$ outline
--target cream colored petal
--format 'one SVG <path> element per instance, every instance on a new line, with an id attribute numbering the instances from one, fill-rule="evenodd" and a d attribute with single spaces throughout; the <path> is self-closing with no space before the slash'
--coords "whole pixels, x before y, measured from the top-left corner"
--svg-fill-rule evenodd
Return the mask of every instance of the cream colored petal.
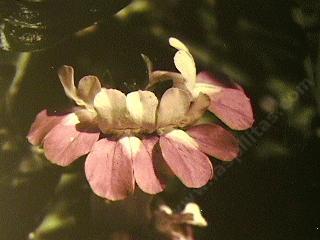
<path id="1" fill-rule="evenodd" d="M 176 67 L 180 72 L 185 79 L 186 80 L 185 84 L 187 89 L 188 89 L 191 93 L 193 88 L 196 81 L 196 68 L 194 60 L 188 48 L 179 40 L 175 38 L 171 38 L 170 37 L 169 42 L 170 45 L 178 50 L 174 57 L 174 62 Z"/>
<path id="2" fill-rule="evenodd" d="M 146 88 L 146 89 L 150 88 L 158 83 L 163 82 L 168 80 L 172 80 L 174 85 L 179 84 L 184 84 L 185 82 L 185 80 L 181 74 L 174 72 L 164 71 L 156 70 L 158 71 L 153 71 L 150 75 L 149 79 L 149 83 Z"/>
<path id="3" fill-rule="evenodd" d="M 94 98 L 97 93 L 101 90 L 101 86 L 100 82 L 98 78 L 94 76 L 84 76 L 79 82 L 78 86 L 78 90 L 77 92 L 79 97 L 87 103 L 92 104 L 93 104 Z"/>
<path id="4" fill-rule="evenodd" d="M 130 122 L 129 115 L 126 105 L 126 96 L 121 92 L 115 89 L 108 89 L 102 88 L 100 92 L 95 96 L 94 102 L 94 106 L 97 111 L 98 115 L 98 123 L 101 130 L 106 133 L 111 130 L 119 129 L 123 129 L 128 127 Z"/>
<path id="5" fill-rule="evenodd" d="M 196 83 L 192 93 L 194 98 L 196 98 L 199 94 L 201 92 L 205 94 L 210 96 L 211 95 L 220 92 L 222 89 L 222 87 L 216 86 L 211 84 L 203 83 Z"/>
<path id="6" fill-rule="evenodd" d="M 206 220 L 204 218 L 201 213 L 200 207 L 197 204 L 193 203 L 188 203 L 185 207 L 185 208 L 182 213 L 187 214 L 192 214 L 193 216 L 193 220 L 187 222 L 189 223 L 189 224 L 201 227 L 206 227 L 208 224 Z"/>
<path id="7" fill-rule="evenodd" d="M 173 213 L 172 209 L 168 206 L 166 205 L 160 205 L 159 208 L 159 210 L 164 212 L 168 215 L 172 215 Z"/>
<path id="8" fill-rule="evenodd" d="M 76 92 L 76 88 L 74 82 L 74 71 L 72 67 L 64 65 L 58 70 L 58 74 L 60 81 L 63 86 L 66 95 L 72 99 L 77 98 Z"/>
<path id="9" fill-rule="evenodd" d="M 210 98 L 206 94 L 200 93 L 196 99 L 192 103 L 189 110 L 186 114 L 186 117 L 184 121 L 182 126 L 187 126 L 192 124 L 199 120 L 207 110 L 210 104 Z"/>
<path id="10" fill-rule="evenodd" d="M 130 115 L 134 122 L 137 123 L 140 127 L 142 124 L 142 123 L 144 112 L 144 106 L 141 100 L 139 91 L 135 91 L 128 94 L 126 98 L 126 105 Z"/>
<path id="11" fill-rule="evenodd" d="M 83 108 L 80 109 L 75 111 L 75 115 L 76 114 L 78 118 L 81 123 L 89 123 L 93 125 L 95 124 L 95 120 L 97 116 L 97 114 L 95 110 L 90 110 Z"/>
<path id="12" fill-rule="evenodd" d="M 141 140 L 139 138 L 135 137 L 124 137 L 120 139 L 119 138 L 119 142 L 122 146 L 124 150 L 124 154 L 125 154 L 131 159 L 133 159 L 139 152 L 141 148 L 142 144 Z"/>
<path id="13" fill-rule="evenodd" d="M 175 55 L 174 58 L 174 62 L 176 67 L 180 72 L 185 79 L 186 80 L 185 84 L 187 88 L 191 93 L 193 89 L 196 81 L 196 69 L 194 60 L 191 54 L 190 53 L 183 50 L 179 50 Z"/>
<path id="14" fill-rule="evenodd" d="M 70 66 L 63 65 L 58 71 L 58 74 L 60 81 L 62 84 L 66 95 L 77 103 L 77 105 L 83 106 L 86 105 L 84 101 L 80 98 L 79 98 L 77 94 L 77 90 L 75 86 L 74 79 L 74 69 Z"/>
<path id="15" fill-rule="evenodd" d="M 156 116 L 156 112 L 158 104 L 158 100 L 156 96 L 152 92 L 148 91 L 136 91 L 128 94 L 126 100 L 127 108 L 129 112 L 130 116 L 133 120 L 138 126 L 151 131 L 155 128 Z"/>
<path id="16" fill-rule="evenodd" d="M 175 38 L 171 37 L 170 39 L 169 37 L 169 43 L 170 45 L 178 50 L 183 50 L 187 52 L 189 52 L 189 49 L 179 40 Z"/>
<path id="17" fill-rule="evenodd" d="M 180 89 L 176 88 L 169 88 L 163 95 L 160 102 L 158 112 L 157 126 L 160 128 L 179 124 L 185 117 L 187 112 L 188 112 L 190 104 L 190 99 L 187 93 L 184 91 Z"/>
<path id="18" fill-rule="evenodd" d="M 70 113 L 66 118 L 65 117 L 61 123 L 63 125 L 67 126 L 74 125 L 78 125 L 76 124 L 80 123 L 79 119 L 75 113 Z"/>

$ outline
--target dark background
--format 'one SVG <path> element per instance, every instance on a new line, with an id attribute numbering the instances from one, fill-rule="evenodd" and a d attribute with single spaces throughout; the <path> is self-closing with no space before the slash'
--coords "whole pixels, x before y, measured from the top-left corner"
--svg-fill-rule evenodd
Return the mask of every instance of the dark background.
<path id="1" fill-rule="evenodd" d="M 250 97 L 254 108 L 256 121 L 253 129 L 237 133 L 242 143 L 242 155 L 239 159 L 228 165 L 214 160 L 216 165 L 216 180 L 199 191 L 183 188 L 180 183 L 172 183 L 168 190 L 156 197 L 163 199 L 172 207 L 178 209 L 182 203 L 194 200 L 200 205 L 209 224 L 208 228 L 197 230 L 197 239 L 232 240 L 252 239 L 257 240 L 320 239 L 320 165 L 319 160 L 320 136 L 319 116 L 320 112 L 320 1 L 250 0 L 163 0 L 145 1 L 139 0 L 112 18 L 110 13 L 85 17 L 89 12 L 79 10 L 86 1 L 82 1 L 70 14 L 77 24 L 73 23 L 62 17 L 60 23 L 61 31 L 48 27 L 44 35 L 44 42 L 32 44 L 13 39 L 10 51 L 0 51 L 0 84 L 1 104 L 0 111 L 0 240 L 28 239 L 29 232 L 35 232 L 34 239 L 107 239 L 110 229 L 103 227 L 106 219 L 99 221 L 93 206 L 97 200 L 92 194 L 83 175 L 83 160 L 63 169 L 50 164 L 40 155 L 30 149 L 25 137 L 36 113 L 45 108 L 64 109 L 72 104 L 65 96 L 56 74 L 57 68 L 63 64 L 72 65 L 76 70 L 76 79 L 91 74 L 99 76 L 106 84 L 129 92 L 144 86 L 147 80 L 146 68 L 140 56 L 141 52 L 148 55 L 157 69 L 174 70 L 173 60 L 174 50 L 169 47 L 167 41 L 170 36 L 178 37 L 189 46 L 197 64 L 198 71 L 207 70 L 226 74 L 243 86 Z M 6 99 L 22 50 L 31 51 L 17 94 L 9 105 Z M 1 1 L 0 12 L 2 31 L 9 23 L 10 16 L 21 18 L 6 9 L 5 1 Z M 97 21 L 99 22 L 93 31 L 75 35 L 72 33 Z M 131 227 L 123 224 L 124 228 L 139 234 L 139 228 L 132 222 Z M 31 29 L 26 28 L 19 29 L 24 33 Z M 44 14 L 42 20 L 51 18 Z M 109 1 L 110 8 L 115 1 Z M 51 26 L 50 21 L 42 23 Z M 120 210 L 116 218 L 122 216 Z M 63 0 L 56 3 L 63 5 Z"/>

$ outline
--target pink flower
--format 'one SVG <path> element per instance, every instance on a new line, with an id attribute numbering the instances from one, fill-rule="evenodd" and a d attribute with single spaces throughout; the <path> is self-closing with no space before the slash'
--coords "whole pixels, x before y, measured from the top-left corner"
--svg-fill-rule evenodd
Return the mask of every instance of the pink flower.
<path id="1" fill-rule="evenodd" d="M 159 174 L 159 166 L 163 160 L 172 171 L 187 187 L 196 188 L 204 186 L 213 176 L 213 167 L 207 155 L 226 161 L 234 159 L 239 154 L 239 147 L 237 139 L 230 133 L 217 124 L 195 124 L 203 115 L 207 109 L 220 113 L 219 117 L 227 123 L 235 123 L 241 109 L 234 109 L 235 104 L 223 105 L 225 101 L 230 102 L 230 96 L 225 94 L 210 94 L 214 91 L 207 91 L 208 85 L 200 83 L 193 84 L 185 72 L 190 67 L 186 67 L 178 67 L 182 74 L 158 71 L 163 76 L 167 73 L 175 82 L 174 87 L 167 89 L 159 101 L 153 92 L 144 90 L 135 91 L 126 95 L 118 90 L 102 88 L 97 78 L 93 76 L 87 76 L 81 79 L 77 88 L 75 87 L 72 67 L 64 66 L 59 72 L 59 77 L 67 96 L 74 100 L 78 106 L 70 113 L 63 115 L 49 115 L 46 110 L 39 113 L 31 127 L 28 137 L 29 142 L 34 145 L 43 145 L 45 156 L 52 162 L 61 166 L 66 166 L 70 164 L 81 156 L 88 154 L 85 164 L 85 171 L 88 182 L 95 193 L 100 196 L 112 200 L 118 200 L 123 199 L 134 192 L 135 183 L 146 193 L 155 194 L 164 190 L 165 185 Z M 215 92 L 237 91 L 237 95 L 245 96 L 241 90 L 224 88 L 220 86 L 215 86 Z M 158 80 L 154 77 L 158 72 L 150 72 L 150 86 Z M 249 128 L 249 123 L 241 119 L 241 124 L 236 125 L 235 129 L 245 128 L 244 122 Z M 194 60 L 186 48 L 178 51 L 191 56 L 187 61 Z M 244 101 L 244 105 L 249 103 L 247 98 L 236 98 L 236 102 Z M 159 145 L 162 152 L 156 151 Z M 222 111 L 231 111 L 230 115 Z M 175 56 L 175 64 L 180 66 L 177 61 Z M 202 91 L 199 87 L 207 87 Z"/>

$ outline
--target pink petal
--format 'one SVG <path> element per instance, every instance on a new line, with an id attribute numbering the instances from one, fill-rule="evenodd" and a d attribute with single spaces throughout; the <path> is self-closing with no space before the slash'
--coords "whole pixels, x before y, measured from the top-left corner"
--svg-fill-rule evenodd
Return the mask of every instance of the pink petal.
<path id="1" fill-rule="evenodd" d="M 32 124 L 28 134 L 27 138 L 30 143 L 34 145 L 39 145 L 42 143 L 43 139 L 48 133 L 48 132 L 63 120 L 67 115 L 49 115 L 48 111 L 47 110 L 43 110 L 37 115 L 35 120 Z"/>
<path id="2" fill-rule="evenodd" d="M 238 156 L 239 152 L 239 144 L 237 138 L 231 133 L 220 126 L 215 124 L 204 124 L 196 126 L 191 128 L 187 131 L 190 136 L 196 140 L 199 145 L 200 149 L 207 154 L 216 158 L 224 161 L 228 161 L 233 159 Z"/>
<path id="3" fill-rule="evenodd" d="M 251 103 L 249 98 L 245 94 L 241 86 L 233 82 L 226 77 L 219 77 L 208 72 L 200 72 L 197 77 L 197 82 L 196 86 L 200 89 L 197 90 L 209 95 L 211 102 L 209 109 L 212 112 L 219 118 L 227 125 L 231 128 L 235 130 L 244 130 L 251 127 L 254 121 Z"/>
<path id="4" fill-rule="evenodd" d="M 165 186 L 161 182 L 158 176 L 157 177 L 156 157 L 154 156 L 153 149 L 155 145 L 158 141 L 158 137 L 151 137 L 143 140 L 143 143 L 138 153 L 134 158 L 133 161 L 134 175 L 137 183 L 140 188 L 145 192 L 151 194 L 155 194 L 160 192 L 164 190 Z"/>
<path id="5" fill-rule="evenodd" d="M 91 187 L 96 194 L 101 197 L 112 200 L 120 200 L 125 198 L 134 192 L 135 182 L 134 183 L 132 160 L 130 155 L 124 147 L 119 141 L 113 141 L 106 139 L 102 139 L 95 143 L 85 163 L 85 171 L 87 179 Z"/>
<path id="6" fill-rule="evenodd" d="M 154 167 L 155 172 L 157 177 L 161 183 L 164 189 L 167 182 L 169 182 L 173 177 L 174 179 L 175 175 L 167 164 L 164 160 L 161 151 L 159 144 L 159 137 L 157 136 L 152 136 L 150 137 L 144 138 L 142 141 L 147 150 L 152 157 L 152 160 Z"/>
<path id="7" fill-rule="evenodd" d="M 199 150 L 197 143 L 188 134 L 181 130 L 174 130 L 160 137 L 160 145 L 163 157 L 171 169 L 175 174 L 187 187 L 196 188 L 204 186 L 213 176 L 213 168 L 211 163 L 207 156 Z"/>
<path id="8" fill-rule="evenodd" d="M 250 128 L 253 124 L 254 120 L 253 115 L 250 99 L 246 96 L 244 92 L 240 90 L 228 88 L 222 88 L 221 91 L 211 95 L 209 95 L 211 101 L 210 105 L 208 109 L 213 113 L 227 125 L 231 128 L 235 130 L 244 130 Z"/>
<path id="9" fill-rule="evenodd" d="M 61 166 L 67 166 L 80 157 L 88 153 L 91 149 L 93 145 L 98 139 L 100 132 L 84 131 L 83 130 L 79 131 L 75 125 L 65 125 L 61 123 L 54 127 L 44 139 L 44 147 L 45 157 L 52 162 Z"/>

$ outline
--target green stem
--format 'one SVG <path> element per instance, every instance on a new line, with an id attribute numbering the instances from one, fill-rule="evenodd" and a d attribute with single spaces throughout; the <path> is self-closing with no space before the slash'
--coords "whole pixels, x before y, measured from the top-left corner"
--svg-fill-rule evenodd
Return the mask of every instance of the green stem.
<path id="1" fill-rule="evenodd" d="M 16 99 L 16 98 L 19 93 L 24 78 L 25 72 L 26 69 L 30 61 L 31 57 L 32 54 L 28 52 L 24 53 L 21 53 L 18 58 L 16 66 L 16 71 L 12 81 L 7 92 L 5 99 L 6 106 L 7 112 L 8 114 L 12 114 L 12 109 L 13 111 Z"/>

